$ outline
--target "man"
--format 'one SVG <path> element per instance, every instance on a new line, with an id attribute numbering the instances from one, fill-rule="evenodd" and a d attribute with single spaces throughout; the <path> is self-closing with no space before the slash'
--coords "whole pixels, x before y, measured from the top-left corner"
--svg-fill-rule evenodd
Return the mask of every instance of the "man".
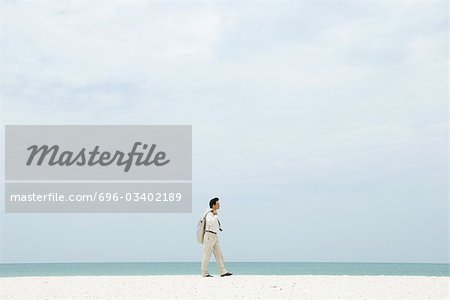
<path id="1" fill-rule="evenodd" d="M 213 252 L 215 257 L 220 276 L 223 277 L 233 275 L 226 270 L 222 253 L 219 242 L 218 235 L 219 230 L 222 231 L 218 217 L 218 213 L 217 211 L 220 207 L 219 198 L 212 198 L 209 203 L 209 211 L 206 215 L 206 222 L 204 239 L 203 244 L 203 250 L 201 266 L 201 273 L 203 277 L 214 277 L 208 273 L 208 268 L 210 257 Z"/>

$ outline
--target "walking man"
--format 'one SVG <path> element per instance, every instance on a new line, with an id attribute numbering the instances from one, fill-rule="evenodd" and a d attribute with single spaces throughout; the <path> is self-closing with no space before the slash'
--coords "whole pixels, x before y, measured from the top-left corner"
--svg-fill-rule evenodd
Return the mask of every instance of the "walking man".
<path id="1" fill-rule="evenodd" d="M 201 267 L 201 273 L 203 277 L 214 277 L 208 273 L 208 269 L 209 261 L 212 253 L 214 253 L 215 258 L 219 272 L 220 276 L 223 277 L 233 275 L 226 270 L 222 253 L 219 242 L 218 233 L 221 229 L 217 211 L 220 207 L 219 198 L 212 198 L 209 203 L 209 211 L 206 215 L 206 223 L 204 239 L 203 244 L 203 249 Z"/>

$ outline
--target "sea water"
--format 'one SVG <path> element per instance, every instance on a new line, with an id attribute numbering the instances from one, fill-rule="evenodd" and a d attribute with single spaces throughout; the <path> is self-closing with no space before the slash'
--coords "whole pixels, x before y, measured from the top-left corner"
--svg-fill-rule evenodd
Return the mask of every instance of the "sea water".
<path id="1" fill-rule="evenodd" d="M 236 275 L 359 275 L 385 275 L 408 276 L 450 276 L 449 264 L 409 263 L 345 263 L 323 262 L 226 262 L 226 269 Z M 200 262 L 103 262 L 101 263 L 38 263 L 0 264 L 0 277 L 47 276 L 114 276 L 137 275 L 200 275 Z M 212 275 L 217 275 L 217 268 L 214 261 L 210 262 L 209 271 Z"/>

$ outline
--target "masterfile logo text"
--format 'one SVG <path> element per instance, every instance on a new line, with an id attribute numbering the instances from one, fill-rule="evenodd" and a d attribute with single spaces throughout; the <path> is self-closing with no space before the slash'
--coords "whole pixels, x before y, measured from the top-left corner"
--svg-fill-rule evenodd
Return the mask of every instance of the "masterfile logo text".
<path id="1" fill-rule="evenodd" d="M 191 212 L 192 151 L 192 129 L 190 125 L 5 125 L 6 192 L 5 211 L 10 212 Z"/>
<path id="2" fill-rule="evenodd" d="M 170 162 L 170 160 L 165 159 L 166 153 L 162 151 L 157 152 L 153 159 L 152 157 L 156 146 L 154 143 L 150 148 L 147 144 L 143 144 L 140 142 L 135 142 L 131 151 L 126 154 L 118 150 L 113 154 L 108 151 L 100 152 L 97 144 L 92 151 L 87 152 L 85 148 L 82 148 L 80 152 L 76 154 L 71 151 L 64 151 L 60 152 L 60 147 L 56 145 L 50 147 L 47 145 L 37 146 L 39 145 L 33 145 L 27 148 L 31 152 L 26 164 L 28 166 L 33 164 L 35 157 L 37 161 L 36 165 L 41 165 L 47 157 L 47 164 L 51 166 L 57 165 L 64 166 L 69 166 L 73 165 L 82 166 L 86 165 L 91 166 L 98 164 L 102 166 L 107 166 L 115 162 L 119 166 L 124 166 L 124 172 L 128 172 L 130 170 L 134 157 L 136 157 L 136 162 L 134 163 L 138 166 L 143 165 L 148 166 L 153 164 L 156 166 L 162 166 Z M 136 151 L 141 144 L 143 150 L 148 149 L 144 159 L 144 152 Z"/>

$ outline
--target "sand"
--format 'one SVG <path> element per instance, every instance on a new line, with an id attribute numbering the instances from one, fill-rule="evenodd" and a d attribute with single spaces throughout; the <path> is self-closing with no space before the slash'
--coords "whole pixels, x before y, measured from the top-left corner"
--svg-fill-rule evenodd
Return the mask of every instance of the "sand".
<path id="1" fill-rule="evenodd" d="M 0 278 L 0 299 L 136 299 L 286 299 L 396 299 L 418 299 L 423 300 L 428 299 L 439 300 L 449 299 L 449 287 L 450 277 L 394 276 L 319 276 L 290 275 L 286 276 L 235 275 L 223 278 L 216 276 L 212 278 L 204 278 L 193 275 L 170 275 L 166 276 L 78 276 L 56 277 L 22 277 Z"/>

